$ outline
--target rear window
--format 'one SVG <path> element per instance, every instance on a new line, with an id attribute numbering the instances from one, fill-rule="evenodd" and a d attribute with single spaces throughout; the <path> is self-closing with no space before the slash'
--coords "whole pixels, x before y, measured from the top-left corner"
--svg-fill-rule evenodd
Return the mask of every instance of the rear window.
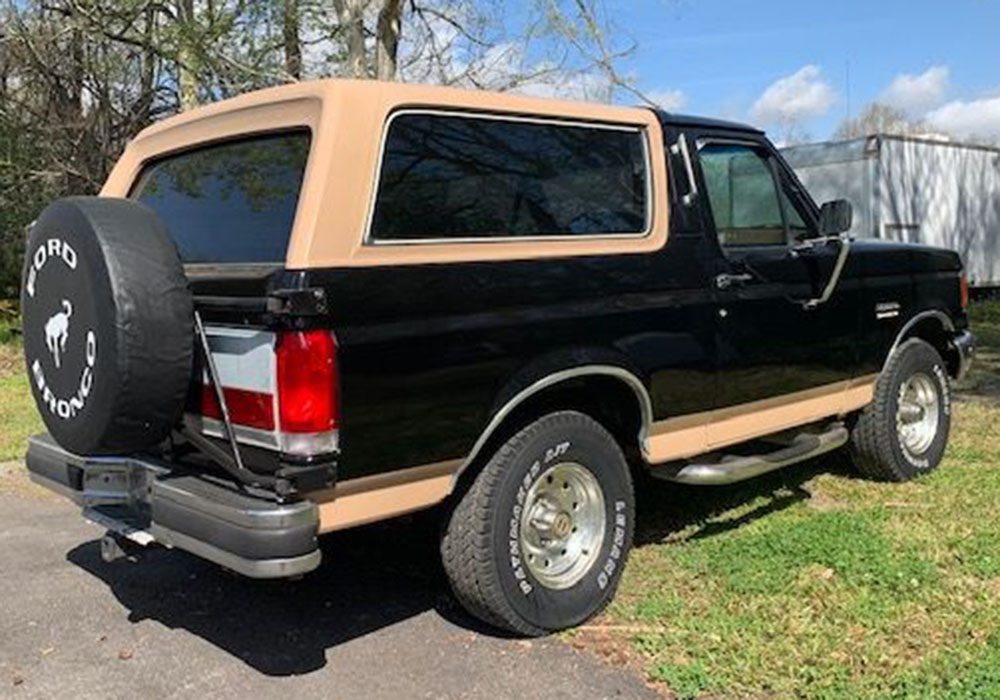
<path id="1" fill-rule="evenodd" d="M 284 262 L 309 150 L 310 134 L 307 130 L 260 136 L 207 146 L 163 158 L 147 165 L 131 195 L 157 212 L 178 247 L 181 258 L 185 263 Z"/>
<path id="2" fill-rule="evenodd" d="M 638 129 L 569 124 L 518 119 L 402 112 L 391 121 L 387 135 L 370 235 L 373 241 L 641 234 L 647 230 L 648 206 L 648 176 L 644 134 Z"/>

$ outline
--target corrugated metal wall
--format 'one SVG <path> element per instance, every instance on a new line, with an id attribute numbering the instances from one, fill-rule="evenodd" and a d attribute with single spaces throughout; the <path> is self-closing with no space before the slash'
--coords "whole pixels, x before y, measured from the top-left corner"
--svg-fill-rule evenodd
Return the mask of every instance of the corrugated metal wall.
<path id="1" fill-rule="evenodd" d="M 1000 286 L 1000 150 L 898 137 L 879 137 L 877 142 L 868 139 L 790 147 L 782 152 L 818 203 L 838 197 L 849 198 L 855 209 L 854 235 L 930 244 L 955 249 L 962 255 L 971 282 L 979 286 Z"/>

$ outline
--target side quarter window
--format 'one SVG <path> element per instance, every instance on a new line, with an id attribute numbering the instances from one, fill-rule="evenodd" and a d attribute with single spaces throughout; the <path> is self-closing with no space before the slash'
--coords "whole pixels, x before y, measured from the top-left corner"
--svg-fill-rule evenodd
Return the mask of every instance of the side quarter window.
<path id="1" fill-rule="evenodd" d="M 776 178 L 774 169 L 768 155 L 749 145 L 721 143 L 708 143 L 700 148 L 699 158 L 709 204 L 720 246 L 724 249 L 765 246 L 783 246 L 794 236 L 807 230 L 807 226 Z"/>
<path id="2" fill-rule="evenodd" d="M 374 242 L 541 237 L 575 237 L 609 235 L 645 236 L 650 226 L 649 178 L 645 136 L 639 128 L 565 123 L 508 116 L 403 112 L 393 117 L 388 128 L 370 234 Z"/>

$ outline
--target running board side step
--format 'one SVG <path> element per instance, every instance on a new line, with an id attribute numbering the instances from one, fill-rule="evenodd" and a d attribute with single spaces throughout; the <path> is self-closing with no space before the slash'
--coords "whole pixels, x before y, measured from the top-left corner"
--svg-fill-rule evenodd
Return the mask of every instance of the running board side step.
<path id="1" fill-rule="evenodd" d="M 677 462 L 651 467 L 650 474 L 658 479 L 693 485 L 725 485 L 741 481 L 812 458 L 838 448 L 845 444 L 849 438 L 849 433 L 843 423 L 837 422 L 825 426 L 822 432 L 803 432 L 795 435 L 787 445 L 772 452 L 747 456 L 718 454 L 706 455 L 684 462 Z"/>

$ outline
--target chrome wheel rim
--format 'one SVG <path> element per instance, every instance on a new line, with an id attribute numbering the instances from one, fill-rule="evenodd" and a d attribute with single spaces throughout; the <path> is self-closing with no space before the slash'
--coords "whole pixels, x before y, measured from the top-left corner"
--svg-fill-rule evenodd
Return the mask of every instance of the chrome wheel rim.
<path id="1" fill-rule="evenodd" d="M 539 584 L 550 589 L 565 589 L 575 584 L 591 569 L 599 554 L 604 538 L 606 523 L 605 499 L 600 485 L 592 473 L 580 464 L 567 462 L 554 465 L 540 474 L 530 487 L 525 499 L 520 524 L 520 547 L 525 564 Z"/>
<path id="2" fill-rule="evenodd" d="M 937 434 L 939 423 L 939 392 L 937 384 L 932 377 L 923 373 L 915 373 L 902 383 L 899 390 L 897 413 L 897 430 L 901 444 L 911 455 L 921 455 L 929 449 Z"/>

